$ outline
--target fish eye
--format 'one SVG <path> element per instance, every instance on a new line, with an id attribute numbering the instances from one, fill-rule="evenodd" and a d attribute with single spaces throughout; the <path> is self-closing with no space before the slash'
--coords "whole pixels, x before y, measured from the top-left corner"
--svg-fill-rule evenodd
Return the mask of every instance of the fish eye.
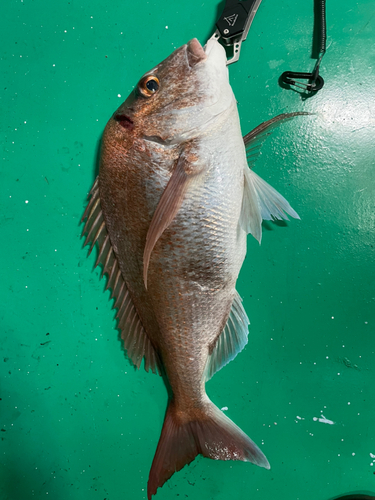
<path id="1" fill-rule="evenodd" d="M 160 83 L 157 77 L 153 75 L 148 75 L 141 79 L 138 85 L 138 89 L 141 94 L 145 97 L 151 97 L 159 90 L 160 84 Z"/>

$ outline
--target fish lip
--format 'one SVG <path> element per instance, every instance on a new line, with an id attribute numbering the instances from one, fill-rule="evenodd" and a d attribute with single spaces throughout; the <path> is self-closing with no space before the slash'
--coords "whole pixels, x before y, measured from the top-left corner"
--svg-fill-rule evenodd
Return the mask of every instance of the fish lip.
<path id="1" fill-rule="evenodd" d="M 207 57 L 211 51 L 212 45 L 209 45 L 208 42 L 204 45 L 203 50 L 205 51 L 206 55 Z"/>
<path id="2" fill-rule="evenodd" d="M 213 48 L 218 42 L 216 39 L 209 39 L 205 45 L 204 44 L 203 50 L 205 51 L 207 58 L 209 57 L 211 52 L 212 52 Z"/>
<path id="3" fill-rule="evenodd" d="M 122 113 L 117 113 L 113 115 L 113 119 L 122 127 L 127 130 L 132 130 L 134 127 L 134 123 L 132 119 L 128 116 Z"/>

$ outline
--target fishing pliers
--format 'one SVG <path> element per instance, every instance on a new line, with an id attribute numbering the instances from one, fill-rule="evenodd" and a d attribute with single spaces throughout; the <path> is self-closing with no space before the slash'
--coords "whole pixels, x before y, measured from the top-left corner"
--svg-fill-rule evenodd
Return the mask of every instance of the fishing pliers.
<path id="1" fill-rule="evenodd" d="M 234 63 L 239 59 L 242 42 L 246 40 L 251 25 L 257 11 L 262 0 L 245 0 L 241 1 L 237 0 L 226 0 L 224 9 L 216 24 L 216 30 L 210 39 L 222 40 L 223 45 L 228 47 L 233 46 L 233 57 L 227 60 L 227 65 Z"/>

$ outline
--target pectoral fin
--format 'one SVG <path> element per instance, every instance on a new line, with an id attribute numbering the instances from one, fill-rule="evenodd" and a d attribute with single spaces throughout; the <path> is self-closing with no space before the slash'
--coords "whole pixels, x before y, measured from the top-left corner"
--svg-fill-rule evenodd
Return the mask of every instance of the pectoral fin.
<path id="1" fill-rule="evenodd" d="M 159 238 L 172 222 L 181 207 L 187 189 L 196 176 L 197 172 L 193 165 L 188 162 L 185 157 L 180 157 L 169 181 L 163 193 L 153 216 L 146 238 L 146 243 L 144 251 L 143 262 L 144 273 L 143 274 L 145 286 L 147 290 L 147 279 L 150 257 L 153 249 Z"/>
<path id="2" fill-rule="evenodd" d="M 247 168 L 244 171 L 244 192 L 240 220 L 240 225 L 247 233 L 251 233 L 261 243 L 262 231 L 261 226 L 262 220 L 283 219 L 288 220 L 287 213 L 294 218 L 299 219 L 298 215 L 285 198 L 266 182 L 251 170 Z"/>

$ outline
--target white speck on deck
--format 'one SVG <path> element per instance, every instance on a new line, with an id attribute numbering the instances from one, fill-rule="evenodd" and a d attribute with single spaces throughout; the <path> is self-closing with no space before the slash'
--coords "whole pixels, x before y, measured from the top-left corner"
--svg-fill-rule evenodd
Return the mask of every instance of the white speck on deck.
<path id="1" fill-rule="evenodd" d="M 333 425 L 336 423 L 333 421 L 328 419 L 323 415 L 320 416 L 322 417 L 313 417 L 313 421 L 317 421 L 323 423 L 331 425 Z"/>

